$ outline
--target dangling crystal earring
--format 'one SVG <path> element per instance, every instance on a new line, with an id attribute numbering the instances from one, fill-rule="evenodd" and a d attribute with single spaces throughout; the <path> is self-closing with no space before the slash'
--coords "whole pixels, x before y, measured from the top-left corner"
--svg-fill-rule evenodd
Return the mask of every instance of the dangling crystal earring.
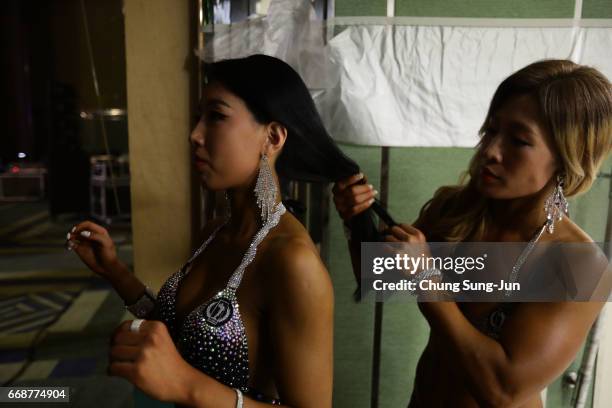
<path id="1" fill-rule="evenodd" d="M 554 231 L 554 226 L 555 220 L 558 221 L 562 220 L 563 213 L 568 214 L 569 204 L 564 195 L 563 188 L 565 179 L 564 176 L 559 174 L 557 177 L 557 183 L 554 190 L 546 200 L 544 208 L 547 220 L 547 230 L 551 235 Z"/>
<path id="2" fill-rule="evenodd" d="M 269 220 L 275 206 L 276 202 L 277 187 L 268 161 L 267 155 L 264 153 L 261 157 L 258 175 L 254 191 L 257 200 L 257 204 L 261 211 L 261 217 L 264 224 Z"/>

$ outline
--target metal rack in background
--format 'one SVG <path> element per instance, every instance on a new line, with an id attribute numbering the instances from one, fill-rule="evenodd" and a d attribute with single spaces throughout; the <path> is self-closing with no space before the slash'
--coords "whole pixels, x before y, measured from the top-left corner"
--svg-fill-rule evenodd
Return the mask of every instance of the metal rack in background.
<path id="1" fill-rule="evenodd" d="M 90 157 L 90 210 L 91 216 L 108 225 L 122 221 L 129 221 L 131 216 L 130 211 L 130 184 L 129 161 L 127 155 L 117 157 L 108 155 L 100 155 Z M 118 197 L 115 201 L 115 193 Z"/>

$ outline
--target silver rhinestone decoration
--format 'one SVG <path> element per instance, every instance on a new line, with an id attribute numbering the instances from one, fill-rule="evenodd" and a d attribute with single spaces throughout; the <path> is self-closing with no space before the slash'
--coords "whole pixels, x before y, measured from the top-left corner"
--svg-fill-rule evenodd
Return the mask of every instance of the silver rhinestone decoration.
<path id="1" fill-rule="evenodd" d="M 520 269 L 535 246 L 535 245 L 549 225 L 548 220 L 546 222 L 531 239 L 520 255 L 512 268 L 509 278 L 510 284 L 517 282 L 518 274 Z M 505 296 L 508 297 L 512 295 L 512 291 L 508 289 L 505 292 Z"/>
<path id="2" fill-rule="evenodd" d="M 564 195 L 563 190 L 564 178 L 561 176 L 557 176 L 557 184 L 554 190 L 546 200 L 544 208 L 547 218 L 547 224 L 548 232 L 552 234 L 554 231 L 554 225 L 555 221 L 561 221 L 564 212 L 567 215 L 569 211 L 569 204 Z"/>
<path id="3" fill-rule="evenodd" d="M 489 324 L 494 332 L 499 332 L 503 326 L 504 323 L 506 318 L 506 314 L 504 310 L 498 309 L 494 310 L 489 316 Z"/>
<path id="4" fill-rule="evenodd" d="M 235 289 L 239 286 L 246 268 L 252 261 L 255 257 L 258 246 L 268 233 L 270 229 L 277 225 L 280 220 L 280 217 L 284 214 L 286 210 L 282 202 L 279 202 L 274 210 L 268 218 L 267 221 L 256 234 L 249 246 L 240 264 L 232 275 L 229 281 L 228 286 Z"/>
<path id="5" fill-rule="evenodd" d="M 281 404 L 279 400 L 266 397 L 249 388 L 249 365 L 247 336 L 240 312 L 236 292 L 241 282 L 245 269 L 255 258 L 257 247 L 272 228 L 278 224 L 282 215 L 286 210 L 283 204 L 280 202 L 275 205 L 264 223 L 252 240 L 240 264 L 232 274 L 225 289 L 221 291 L 186 315 L 182 327 L 176 327 L 176 294 L 179 283 L 189 273 L 193 261 L 214 238 L 219 230 L 229 222 L 229 216 L 213 232 L 195 252 L 187 262 L 164 283 L 157 296 L 157 301 L 161 320 L 165 322 L 183 358 L 195 367 L 226 385 L 235 388 L 261 401 L 265 401 L 275 405 Z M 206 312 L 208 306 L 225 298 L 231 305 L 231 317 L 217 326 L 208 323 Z"/>
<path id="6" fill-rule="evenodd" d="M 269 219 L 275 207 L 277 191 L 276 183 L 272 174 L 272 171 L 267 158 L 267 154 L 263 154 L 260 161 L 259 171 L 254 190 L 258 206 L 261 210 L 261 219 L 265 225 Z"/>
<path id="7" fill-rule="evenodd" d="M 526 259 L 533 249 L 536 243 L 541 237 L 546 229 L 551 235 L 554 231 L 554 222 L 562 220 L 563 213 L 568 214 L 569 209 L 569 205 L 563 193 L 564 176 L 558 175 L 557 178 L 557 184 L 554 190 L 545 202 L 544 210 L 546 215 L 546 221 L 542 228 L 537 232 L 524 249 L 514 265 L 510 274 L 509 281 L 511 284 L 516 282 L 519 271 Z M 506 289 L 505 294 L 506 298 L 511 295 L 511 291 Z"/>

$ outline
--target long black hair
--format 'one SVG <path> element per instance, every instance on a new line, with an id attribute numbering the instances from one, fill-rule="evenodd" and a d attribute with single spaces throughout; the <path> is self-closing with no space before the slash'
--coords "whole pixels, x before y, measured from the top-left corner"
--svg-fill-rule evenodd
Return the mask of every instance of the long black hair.
<path id="1" fill-rule="evenodd" d="M 205 65 L 205 76 L 208 83 L 217 82 L 243 100 L 255 119 L 263 125 L 274 121 L 283 125 L 287 130 L 287 137 L 281 153 L 276 162 L 276 170 L 280 176 L 291 180 L 330 183 L 346 178 L 360 171 L 358 164 L 345 155 L 335 143 L 325 128 L 308 89 L 299 75 L 291 66 L 277 58 L 264 55 L 252 55 L 244 58 L 224 60 Z M 351 218 L 352 239 L 356 241 L 379 241 L 381 237 L 375 226 L 371 209 Z"/>

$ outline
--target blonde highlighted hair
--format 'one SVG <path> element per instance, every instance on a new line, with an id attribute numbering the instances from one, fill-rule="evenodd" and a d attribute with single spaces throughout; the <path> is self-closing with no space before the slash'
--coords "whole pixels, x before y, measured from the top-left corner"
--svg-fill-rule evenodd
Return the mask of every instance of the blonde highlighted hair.
<path id="1" fill-rule="evenodd" d="M 529 65 L 506 78 L 498 87 L 493 97 L 485 120 L 480 132 L 481 138 L 491 118 L 503 104 L 513 97 L 521 95 L 530 95 L 535 98 L 551 132 L 565 178 L 564 191 L 567 197 L 575 196 L 588 191 L 593 183 L 602 164 L 612 149 L 612 85 L 606 77 L 594 68 L 579 65 L 567 60 L 544 60 Z M 441 187 L 423 207 L 415 226 L 424 229 L 429 241 L 445 241 L 454 242 L 480 239 L 484 233 L 488 222 L 487 199 L 476 189 L 476 179 L 479 163 L 478 150 L 471 161 L 468 169 L 460 178 L 459 185 Z M 482 139 L 475 148 L 481 148 Z"/>

